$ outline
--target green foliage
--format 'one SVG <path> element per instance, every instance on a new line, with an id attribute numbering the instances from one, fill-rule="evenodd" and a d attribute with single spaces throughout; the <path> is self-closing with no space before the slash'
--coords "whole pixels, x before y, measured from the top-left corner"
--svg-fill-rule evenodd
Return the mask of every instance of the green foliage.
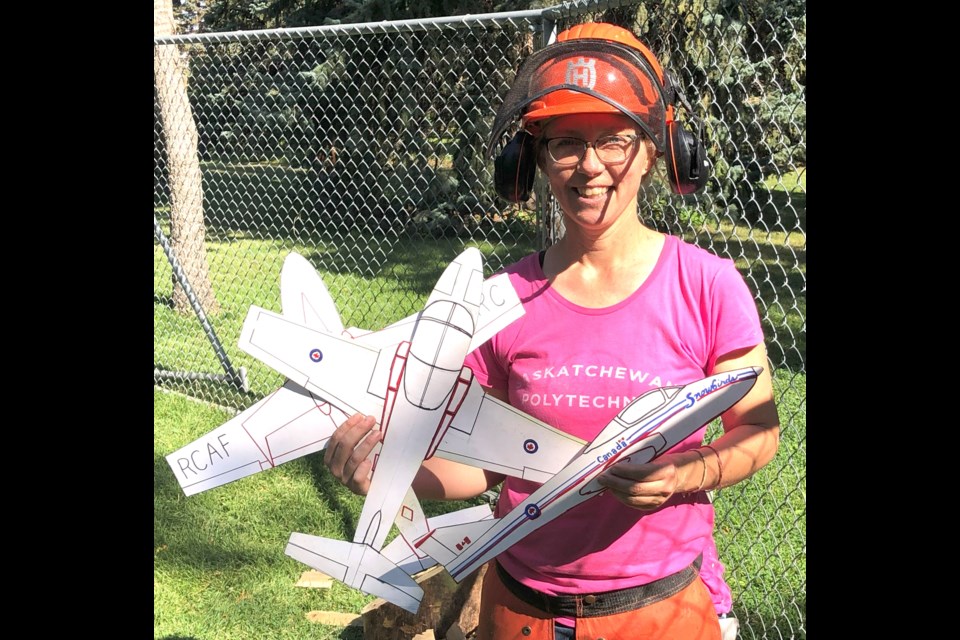
<path id="1" fill-rule="evenodd" d="M 707 219 L 707 215 L 701 210 L 695 207 L 682 207 L 678 214 L 678 221 L 682 224 L 689 227 L 698 228 L 704 224 Z"/>
<path id="2" fill-rule="evenodd" d="M 411 223 L 414 233 L 422 237 L 432 237 L 437 238 L 458 236 L 468 233 L 468 228 L 459 217 L 452 216 L 446 211 L 441 209 L 419 212 L 413 216 Z"/>
<path id="3" fill-rule="evenodd" d="M 370 22 L 456 15 L 489 13 L 500 11 L 514 11 L 550 6 L 555 3 L 545 0 L 506 0 L 502 2 L 491 0 L 429 0 L 417 2 L 402 0 L 229 0 L 181 0 L 179 10 L 175 12 L 182 33 L 197 31 L 214 32 Z"/>
<path id="4" fill-rule="evenodd" d="M 485 144 L 490 118 L 504 83 L 483 81 L 498 78 L 509 81 L 510 62 L 523 48 L 502 35 L 466 31 L 457 51 L 435 40 L 435 34 L 386 34 L 374 41 L 360 37 L 310 38 L 251 44 L 207 45 L 192 56 L 192 91 L 203 159 L 221 162 L 258 162 L 269 160 L 317 171 L 320 181 L 338 153 L 341 159 L 335 190 L 342 194 L 374 193 L 377 214 L 389 217 L 401 211 L 428 211 L 477 193 L 485 201 L 479 204 L 490 213 L 493 202 L 489 162 L 477 153 Z M 805 2 L 798 0 L 687 0 L 681 3 L 659 0 L 573 16 L 577 20 L 609 20 L 635 30 L 660 57 L 702 121 L 714 174 L 698 204 L 737 220 L 760 222 L 751 192 L 767 177 L 801 169 L 806 163 L 805 91 Z M 204 8 L 194 0 L 180 4 L 182 23 L 199 24 L 202 31 L 227 31 L 402 19 L 537 7 L 539 3 L 442 0 L 413 4 L 391 0 L 347 1 L 272 0 L 212 1 Z M 373 167 L 394 168 L 394 177 L 402 177 L 411 163 L 421 164 L 435 152 L 438 158 L 451 159 L 457 191 L 418 201 L 416 192 L 401 194 L 402 204 L 391 194 L 378 194 L 358 176 Z M 413 98 L 395 99 L 413 81 L 420 87 Z M 347 217 L 359 215 L 365 199 L 357 196 L 358 203 Z M 691 116 L 681 109 L 677 115 L 692 129 Z M 502 59 L 486 55 L 488 51 L 503 51 Z"/>
<path id="5" fill-rule="evenodd" d="M 589 17 L 616 23 L 632 30 L 652 48 L 685 96 L 701 122 L 713 173 L 699 203 L 720 214 L 757 223 L 756 210 L 752 210 L 753 190 L 769 175 L 782 175 L 803 168 L 806 162 L 805 90 L 806 4 L 801 0 L 687 0 L 680 2 L 661 0 L 609 9 Z M 676 114 L 689 130 L 697 124 L 683 108 Z"/>
<path id="6" fill-rule="evenodd" d="M 270 164 L 314 172 L 304 200 L 333 208 L 345 228 L 357 220 L 373 217 L 386 226 L 401 224 L 414 212 L 452 210 L 465 215 L 492 215 L 498 206 L 492 187 L 492 162 L 479 153 L 485 144 L 506 61 L 517 56 L 527 36 L 523 33 L 508 34 L 504 31 L 465 30 L 455 44 L 436 32 L 337 35 L 332 37 L 190 45 L 190 94 L 198 130 L 200 159 L 215 164 Z M 231 31 L 485 12 L 497 9 L 492 3 L 437 1 L 414 4 L 394 2 L 212 1 L 205 8 L 191 0 L 183 9 L 193 23 L 202 25 L 201 31 Z M 165 205 L 165 184 L 157 184 L 158 204 Z M 504 51 L 502 59 L 492 59 L 488 51 Z"/>
<path id="7" fill-rule="evenodd" d="M 472 209 L 476 209 L 476 201 L 470 202 L 468 196 L 462 196 L 455 202 L 448 205 L 442 205 L 432 210 L 419 212 L 413 216 L 409 224 L 410 229 L 414 236 L 439 238 L 446 237 L 472 238 L 479 240 L 492 237 L 504 240 L 510 245 L 519 242 L 530 243 L 534 241 L 536 234 L 536 220 L 530 213 L 523 210 L 498 212 L 490 216 L 468 212 Z"/>

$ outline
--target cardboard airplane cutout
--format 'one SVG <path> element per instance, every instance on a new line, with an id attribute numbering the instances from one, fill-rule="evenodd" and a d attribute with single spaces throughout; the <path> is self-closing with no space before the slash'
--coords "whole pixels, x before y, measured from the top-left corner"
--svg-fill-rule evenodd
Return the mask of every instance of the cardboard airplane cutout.
<path id="1" fill-rule="evenodd" d="M 343 359 L 328 354 L 324 359 L 338 378 L 350 378 L 353 370 L 368 375 L 367 384 L 345 389 L 337 404 L 326 401 L 332 395 L 328 387 L 306 385 L 289 378 L 280 389 L 194 442 L 166 456 L 186 495 L 193 495 L 323 449 L 336 427 L 358 408 L 377 416 L 383 416 L 389 371 L 383 368 L 372 377 L 380 379 L 381 392 L 371 392 L 369 361 L 360 366 L 349 355 Z M 586 442 L 555 429 L 485 394 L 466 368 L 471 383 L 465 387 L 458 413 L 440 441 L 431 443 L 438 455 L 542 482 L 558 470 Z M 408 349 L 423 311 L 376 332 L 344 327 L 335 306 L 319 274 L 299 254 L 288 255 L 281 274 L 281 298 L 287 326 L 313 329 L 312 337 L 335 340 L 347 352 L 397 354 L 398 349 Z M 390 489 L 402 495 L 401 508 L 395 520 L 402 534 L 381 552 L 404 569 L 432 566 L 436 561 L 413 548 L 409 541 L 438 526 L 492 517 L 489 507 L 476 507 L 429 519 L 429 526 L 411 489 Z M 506 273 L 482 281 L 482 297 L 467 351 L 474 349 L 524 312 Z M 458 258 L 437 284 L 443 288 L 455 280 L 450 269 L 463 270 L 463 261 Z M 474 280 L 481 278 L 476 249 L 461 254 L 473 258 L 469 271 Z M 262 314 L 276 321 L 282 317 L 254 307 L 247 320 Z M 504 444 L 509 441 L 512 454 L 505 455 Z M 365 348 L 351 351 L 349 342 Z M 379 461 L 380 446 L 371 454 Z M 411 385 L 426 388 L 424 380 Z M 290 369 L 275 367 L 287 376 Z M 261 326 L 261 336 L 271 333 Z M 246 345 L 257 356 L 257 347 Z M 462 357 L 454 360 L 462 367 Z"/>
<path id="2" fill-rule="evenodd" d="M 612 464 L 628 460 L 635 463 L 645 463 L 674 446 L 738 402 L 753 386 L 762 368 L 749 367 L 715 374 L 686 385 L 657 388 L 641 395 L 625 407 L 580 454 L 575 456 L 563 469 L 529 496 L 526 501 L 498 519 L 439 528 L 414 541 L 414 545 L 445 566 L 452 577 L 459 582 L 483 564 L 501 553 L 530 533 L 551 521 L 566 511 L 606 491 L 595 478 Z"/>
<path id="3" fill-rule="evenodd" d="M 285 462 L 322 450 L 335 429 L 347 419 L 349 410 L 331 403 L 293 381 L 287 380 L 280 388 L 205 435 L 165 456 L 186 496 L 190 496 L 274 467 Z M 419 313 L 410 316 L 376 332 L 353 327 L 345 329 L 338 311 L 319 273 L 300 255 L 292 253 L 286 257 L 281 273 L 281 298 L 283 316 L 305 326 L 376 348 L 409 341 Z M 523 309 L 506 275 L 501 274 L 484 280 L 480 324 L 471 346 L 476 346 L 522 315 Z M 383 409 L 377 408 L 373 415 L 380 415 Z"/>
<path id="4" fill-rule="evenodd" d="M 347 419 L 347 413 L 288 379 L 280 388 L 202 437 L 165 457 L 185 494 L 189 496 L 223 485 L 323 449 L 335 429 Z M 285 316 L 316 329 L 338 335 L 360 337 L 378 344 L 398 343 L 410 337 L 417 313 L 377 332 L 352 327 L 345 329 L 337 309 L 319 273 L 300 254 L 290 253 L 285 259 L 281 273 L 281 303 Z M 426 569 L 437 563 L 432 558 L 416 551 L 408 541 L 425 533 L 429 526 L 450 525 L 493 516 L 489 506 L 474 507 L 432 518 L 429 525 L 412 489 L 406 495 L 396 523 L 402 533 L 382 552 L 409 573 Z M 494 276 L 483 283 L 484 304 L 481 309 L 481 332 L 489 337 L 522 314 L 522 307 L 506 276 Z M 379 454 L 379 445 L 371 455 Z"/>
<path id="5" fill-rule="evenodd" d="M 435 454 L 541 482 L 549 478 L 586 443 L 537 420 L 484 393 L 463 361 L 467 353 L 495 333 L 482 321 L 482 262 L 479 250 L 469 248 L 448 266 L 414 324 L 410 339 L 378 348 L 375 333 L 353 339 L 315 330 L 253 305 L 249 311 L 239 342 L 240 348 L 287 376 L 289 380 L 350 414 L 357 412 L 380 417 L 383 439 L 353 543 L 293 534 L 287 554 L 350 585 L 416 612 L 422 592 L 412 579 L 379 552 L 422 461 Z"/>
<path id="6" fill-rule="evenodd" d="M 463 362 L 469 350 L 482 297 L 482 261 L 478 250 L 466 251 L 449 265 L 440 278 L 415 325 L 410 341 L 401 342 L 396 348 L 375 349 L 329 336 L 304 334 L 282 317 L 251 309 L 240 338 L 240 347 L 307 388 L 312 388 L 336 405 L 374 416 L 382 400 L 381 429 L 384 437 L 352 542 L 312 537 L 310 549 L 298 544 L 298 534 L 293 534 L 285 553 L 355 588 L 387 599 L 415 612 L 424 593 L 416 582 L 380 552 L 405 496 L 423 460 L 433 453 L 458 407 L 464 382 Z M 347 373 L 346 362 L 362 376 L 356 379 Z M 356 394 L 357 382 L 374 393 Z"/>

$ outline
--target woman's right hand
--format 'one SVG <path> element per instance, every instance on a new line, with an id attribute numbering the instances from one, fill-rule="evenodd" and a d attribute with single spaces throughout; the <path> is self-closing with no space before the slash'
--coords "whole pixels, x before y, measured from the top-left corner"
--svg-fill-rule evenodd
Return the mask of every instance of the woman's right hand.
<path id="1" fill-rule="evenodd" d="M 366 495 L 369 490 L 372 466 L 371 453 L 382 441 L 382 433 L 377 427 L 375 417 L 355 414 L 350 417 L 335 430 L 326 446 L 324 454 L 324 463 L 338 480 L 352 492 L 359 495 Z"/>

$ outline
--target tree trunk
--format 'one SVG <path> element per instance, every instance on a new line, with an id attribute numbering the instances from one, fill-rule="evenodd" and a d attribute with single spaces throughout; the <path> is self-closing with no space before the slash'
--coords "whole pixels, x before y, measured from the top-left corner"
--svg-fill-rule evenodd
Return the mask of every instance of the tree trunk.
<path id="1" fill-rule="evenodd" d="M 167 168 L 170 197 L 171 249 L 179 262 L 190 286 L 205 313 L 215 313 L 220 309 L 210 280 L 204 242 L 205 232 L 204 224 L 202 180 L 198 154 L 198 136 L 187 91 L 187 78 L 178 47 L 172 44 L 155 47 L 155 90 L 163 125 L 167 158 Z M 154 37 L 171 36 L 175 30 L 171 0 L 154 0 Z M 174 308 L 181 313 L 193 312 L 185 291 L 173 277 L 173 294 Z"/>
<path id="2" fill-rule="evenodd" d="M 458 584 L 441 565 L 435 565 L 413 577 L 425 592 L 418 613 L 413 614 L 391 603 L 379 598 L 365 606 L 361 614 L 364 631 L 363 640 L 417 640 L 426 632 L 432 631 L 436 639 L 461 640 L 475 633 L 479 618 L 479 597 L 486 564 Z"/>

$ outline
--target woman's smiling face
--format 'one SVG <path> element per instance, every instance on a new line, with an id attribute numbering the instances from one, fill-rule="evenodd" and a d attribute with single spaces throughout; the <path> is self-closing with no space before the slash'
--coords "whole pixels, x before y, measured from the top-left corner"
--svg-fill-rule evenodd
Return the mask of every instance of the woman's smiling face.
<path id="1" fill-rule="evenodd" d="M 614 222 L 628 209 L 633 216 L 637 211 L 637 197 L 643 176 L 648 172 L 655 158 L 650 152 L 650 147 L 635 123 L 627 115 L 613 114 L 574 114 L 554 118 L 544 123 L 542 135 L 545 139 L 568 137 L 593 142 L 599 138 L 615 135 L 636 136 L 636 141 L 627 148 L 625 161 L 615 164 L 606 164 L 600 160 L 594 147 L 587 148 L 582 159 L 573 166 L 558 166 L 551 158 L 544 144 L 539 155 L 540 167 L 548 178 L 553 193 L 565 214 L 580 225 L 606 227 Z"/>

